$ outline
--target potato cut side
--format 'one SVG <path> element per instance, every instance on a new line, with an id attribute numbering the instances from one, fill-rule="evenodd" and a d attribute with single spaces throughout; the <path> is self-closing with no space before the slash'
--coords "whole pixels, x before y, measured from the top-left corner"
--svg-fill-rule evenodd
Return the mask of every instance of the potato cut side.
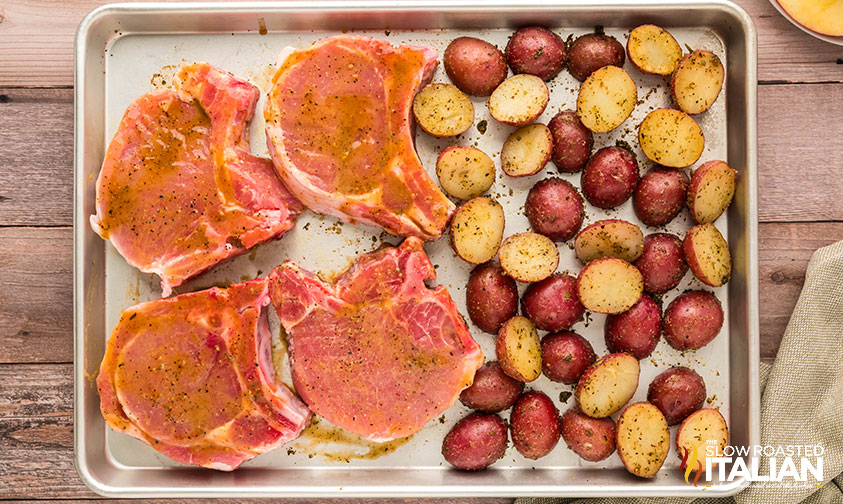
<path id="1" fill-rule="evenodd" d="M 495 181 L 495 163 L 486 153 L 474 147 L 468 146 L 451 146 L 442 151 L 437 159 L 436 172 L 440 184 L 446 193 L 454 197 L 466 200 L 478 197 L 487 191 Z"/>
<path id="2" fill-rule="evenodd" d="M 467 95 L 451 84 L 434 83 L 426 86 L 416 95 L 413 101 L 413 114 L 418 125 L 427 133 L 437 137 L 449 137 L 458 135 L 468 129 L 474 121 L 474 109 L 473 104 Z"/>
<path id="3" fill-rule="evenodd" d="M 686 235 L 683 246 L 688 264 L 695 276 L 702 282 L 713 287 L 720 287 L 729 281 L 731 272 L 731 256 L 727 242 L 721 232 L 711 223 L 698 225 L 690 229 Z"/>
<path id="4" fill-rule="evenodd" d="M 575 239 L 574 246 L 577 257 L 584 263 L 604 257 L 615 257 L 631 263 L 640 257 L 643 252 L 644 244 L 643 234 L 639 226 L 626 221 L 614 219 L 609 219 L 596 222 L 583 229 Z"/>
<path id="5" fill-rule="evenodd" d="M 700 166 L 694 173 L 690 182 L 687 202 L 691 215 L 698 224 L 713 223 L 729 206 L 734 196 L 736 187 L 737 172 L 726 163 L 722 161 L 709 161 Z"/>
<path id="6" fill-rule="evenodd" d="M 637 100 L 637 88 L 630 76 L 621 68 L 609 65 L 601 68 L 591 74 L 580 87 L 577 102 L 577 114 L 585 127 L 594 132 L 607 132 L 621 125 L 629 116 L 633 110 Z"/>
<path id="7" fill-rule="evenodd" d="M 627 52 L 631 62 L 644 73 L 662 75 L 669 75 L 673 73 L 682 57 L 682 49 L 676 40 L 669 32 L 658 26 L 649 24 L 636 27 L 630 34 L 627 44 Z"/>
<path id="8" fill-rule="evenodd" d="M 669 451 L 670 439 L 670 432 L 665 417 L 657 407 L 647 402 L 641 402 L 630 405 L 620 416 L 617 423 L 617 451 L 625 467 L 631 474 L 645 478 L 652 478 L 657 474 L 665 461 Z"/>
<path id="9" fill-rule="evenodd" d="M 581 270 L 577 280 L 578 295 L 582 304 L 589 310 L 596 313 L 613 314 L 620 313 L 629 309 L 639 300 L 643 292 L 643 278 L 639 270 L 632 265 L 621 259 L 608 257 L 591 261 Z"/>
<path id="10" fill-rule="evenodd" d="M 716 409 L 705 408 L 696 411 L 686 418 L 681 424 L 677 433 L 676 440 L 677 455 L 683 460 L 683 468 L 690 466 L 690 471 L 700 471 L 705 470 L 710 451 L 714 451 L 711 457 L 722 456 L 723 451 L 729 442 L 729 433 L 727 424 L 721 413 Z M 714 461 L 712 466 L 718 464 Z"/>
<path id="11" fill-rule="evenodd" d="M 537 330 L 530 320 L 521 316 L 515 316 L 504 324 L 501 328 L 496 341 L 496 355 L 503 371 L 514 379 L 524 382 L 534 381 L 540 376 L 542 367 L 542 360 L 540 339 Z"/>
<path id="12" fill-rule="evenodd" d="M 455 252 L 464 260 L 473 264 L 480 264 L 488 261 L 494 257 L 500 247 L 505 225 L 505 218 L 502 206 L 496 201 L 490 198 L 481 197 L 470 200 L 458 208 L 450 224 L 450 230 L 451 244 Z"/>
<path id="13" fill-rule="evenodd" d="M 679 109 L 689 114 L 699 114 L 709 109 L 716 100 L 721 90 L 725 75 L 725 70 L 720 60 L 716 55 L 709 51 L 698 50 L 685 56 L 679 63 L 671 79 L 671 89 L 674 102 Z"/>
<path id="14" fill-rule="evenodd" d="M 600 418 L 607 417 L 619 410 L 632 398 L 638 386 L 640 369 L 638 360 L 630 354 L 624 353 L 614 353 L 603 357 L 586 370 L 576 386 L 575 397 L 578 406 L 583 413 L 594 418 Z"/>
<path id="15" fill-rule="evenodd" d="M 641 149 L 649 159 L 664 166 L 678 168 L 689 166 L 698 160 L 704 149 L 705 141 L 702 130 L 693 118 L 680 111 L 671 109 L 657 109 L 646 116 L 639 128 L 639 141 Z"/>
<path id="16" fill-rule="evenodd" d="M 544 110 L 549 100 L 549 91 L 544 81 L 539 77 L 528 74 L 518 74 L 507 79 L 498 86 L 492 93 L 488 101 L 490 113 L 493 118 L 503 123 L 515 126 L 522 126 L 528 124 L 537 118 Z"/>
<path id="17" fill-rule="evenodd" d="M 501 153 L 501 162 L 503 171 L 510 176 L 517 177 L 533 175 L 541 170 L 549 161 L 553 145 L 551 132 L 548 127 L 542 124 L 530 124 L 517 130 L 510 135 L 503 145 Z"/>
<path id="18" fill-rule="evenodd" d="M 559 262 L 559 256 L 557 248 L 554 242 L 545 236 L 534 232 L 525 232 L 508 237 L 501 246 L 499 257 L 501 266 L 507 274 L 519 282 L 537 282 L 546 278 L 555 272 Z"/>
<path id="19" fill-rule="evenodd" d="M 829 36 L 843 36 L 843 0 L 828 0 L 824 1 L 818 0 L 811 1 L 801 0 L 778 0 L 779 4 L 796 22 L 810 30 Z"/>

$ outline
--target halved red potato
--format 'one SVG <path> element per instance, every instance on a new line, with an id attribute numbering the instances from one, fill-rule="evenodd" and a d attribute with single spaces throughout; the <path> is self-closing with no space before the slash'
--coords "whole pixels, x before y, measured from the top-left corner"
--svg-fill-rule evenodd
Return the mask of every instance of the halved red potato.
<path id="1" fill-rule="evenodd" d="M 678 168 L 689 166 L 698 160 L 702 153 L 705 145 L 705 140 L 702 130 L 693 118 L 680 111 L 672 109 L 657 109 L 646 116 L 639 127 L 639 141 L 641 149 L 649 159 L 664 166 Z"/>
<path id="2" fill-rule="evenodd" d="M 486 153 L 472 146 L 453 145 L 445 149 L 439 154 L 436 164 L 436 174 L 443 189 L 447 194 L 460 199 L 468 200 L 480 196 L 488 190 L 495 181 L 495 163 Z"/>
<path id="3" fill-rule="evenodd" d="M 726 162 L 714 160 L 704 163 L 692 175 L 688 191 L 687 204 L 691 214 L 695 221 L 701 224 L 714 222 L 729 206 L 734 196 L 736 185 L 737 171 L 730 167 Z"/>
<path id="4" fill-rule="evenodd" d="M 549 91 L 544 81 L 539 77 L 528 74 L 518 74 L 505 80 L 493 91 L 488 101 L 489 110 L 493 118 L 503 123 L 515 126 L 524 126 L 536 119 L 544 110 L 549 100 Z"/>
<path id="5" fill-rule="evenodd" d="M 696 459 L 697 463 L 691 467 L 691 471 L 698 472 L 705 471 L 710 452 L 712 458 L 722 456 L 724 449 L 729 443 L 729 433 L 727 424 L 721 413 L 717 409 L 703 408 L 693 413 L 684 420 L 677 431 L 676 442 L 677 455 L 683 460 L 681 468 L 685 469 L 690 461 L 690 457 L 695 451 L 697 455 Z M 717 462 L 712 461 L 712 467 L 716 466 Z"/>
<path id="6" fill-rule="evenodd" d="M 505 323 L 501 328 L 497 336 L 495 351 L 502 370 L 509 376 L 521 382 L 531 382 L 538 378 L 542 370 L 541 344 L 537 330 L 530 320 L 525 317 L 515 316 Z"/>
<path id="7" fill-rule="evenodd" d="M 619 456 L 627 471 L 634 475 L 645 478 L 651 478 L 656 475 L 667 458 L 670 442 L 670 433 L 666 419 L 659 409 L 647 402 L 639 402 L 631 405 L 622 412 L 617 423 L 617 449 Z"/>
<path id="8" fill-rule="evenodd" d="M 493 45 L 485 41 L 472 37 L 460 37 L 450 42 L 443 55 L 443 66 L 447 74 L 453 83 L 465 93 L 477 96 L 488 96 L 507 77 L 507 66 L 502 52 Z"/>
<path id="9" fill-rule="evenodd" d="M 615 257 L 630 262 L 635 261 L 643 253 L 644 241 L 643 234 L 639 226 L 620 219 L 607 219 L 593 223 L 579 232 L 574 241 L 574 246 L 577 257 L 584 263 L 604 257 Z"/>
<path id="10" fill-rule="evenodd" d="M 449 137 L 461 134 L 471 126 L 474 120 L 474 107 L 468 96 L 452 84 L 432 83 L 424 87 L 415 97 L 413 101 L 413 113 L 417 124 L 427 133 L 437 137 Z"/>
<path id="11" fill-rule="evenodd" d="M 577 405 L 584 414 L 594 418 L 601 418 L 610 416 L 622 408 L 633 396 L 638 386 L 640 369 L 639 361 L 633 356 L 625 353 L 614 353 L 605 356 L 598 360 L 584 372 L 578 383 L 574 394 Z"/>
<path id="12" fill-rule="evenodd" d="M 499 254 L 500 264 L 506 273 L 517 281 L 526 282 L 538 282 L 548 277 L 555 272 L 559 262 L 559 256 L 557 248 L 554 242 L 545 236 L 532 232 L 524 232 L 506 238 L 500 248 Z"/>
<path id="13" fill-rule="evenodd" d="M 674 103 L 681 110 L 689 114 L 699 114 L 709 109 L 716 100 L 721 90 L 725 75 L 725 70 L 719 58 L 710 51 L 698 50 L 685 56 L 679 63 L 671 78 L 671 90 Z"/>
<path id="14" fill-rule="evenodd" d="M 607 132 L 619 126 L 629 117 L 635 106 L 637 99 L 637 88 L 631 77 L 621 68 L 609 65 L 601 68 L 592 73 L 583 83 L 580 88 L 577 100 L 577 114 L 585 127 L 594 132 Z"/>
<path id="15" fill-rule="evenodd" d="M 482 264 L 492 259 L 500 247 L 505 225 L 505 216 L 502 206 L 493 199 L 485 197 L 472 199 L 458 208 L 450 224 L 450 242 L 453 249 L 461 259 L 473 264 Z"/>
<path id="16" fill-rule="evenodd" d="M 627 52 L 630 60 L 634 66 L 644 73 L 662 75 L 671 75 L 682 58 L 682 49 L 673 36 L 667 31 L 656 25 L 648 24 L 636 27 L 630 34 L 627 43 Z"/>
<path id="17" fill-rule="evenodd" d="M 543 124 L 531 124 L 514 131 L 504 142 L 501 153 L 501 165 L 504 172 L 508 175 L 514 177 L 519 177 L 532 175 L 540 171 L 550 159 L 553 146 L 551 133 L 548 127 Z"/>
<path id="18" fill-rule="evenodd" d="M 714 287 L 718 287 L 728 282 L 731 274 L 731 257 L 728 244 L 718 229 L 712 223 L 696 225 L 688 231 L 683 242 L 684 253 L 689 266 L 695 276 L 704 284 Z"/>
<path id="19" fill-rule="evenodd" d="M 581 270 L 577 280 L 578 295 L 582 304 L 590 311 L 598 313 L 612 314 L 624 312 L 637 303 L 643 292 L 643 277 L 639 270 L 624 260 L 610 257 L 592 260 Z"/>

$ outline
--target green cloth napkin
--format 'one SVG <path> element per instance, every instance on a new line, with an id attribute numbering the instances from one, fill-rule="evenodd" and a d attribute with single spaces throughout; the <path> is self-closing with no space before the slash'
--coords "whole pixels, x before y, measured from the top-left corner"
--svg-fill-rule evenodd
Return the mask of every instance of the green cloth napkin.
<path id="1" fill-rule="evenodd" d="M 614 504 L 683 504 L 693 502 L 697 504 L 733 503 L 746 504 L 843 503 L 843 385 L 843 241 L 817 250 L 813 255 L 807 269 L 805 284 L 786 330 L 774 366 L 761 365 L 761 445 L 797 445 L 820 444 L 824 445 L 824 485 L 820 488 L 789 488 L 768 483 L 755 483 L 734 497 L 718 499 L 648 498 L 558 499 L 524 498 L 516 500 L 516 504 L 565 504 L 578 502 Z M 768 461 L 762 458 L 760 468 L 768 467 Z"/>

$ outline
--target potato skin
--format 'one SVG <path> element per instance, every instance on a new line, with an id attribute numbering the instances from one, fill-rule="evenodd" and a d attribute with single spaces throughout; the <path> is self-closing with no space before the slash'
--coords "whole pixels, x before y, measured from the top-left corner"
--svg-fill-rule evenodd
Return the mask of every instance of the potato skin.
<path id="1" fill-rule="evenodd" d="M 650 355 L 658 344 L 661 332 L 661 311 L 659 307 L 650 297 L 644 294 L 632 308 L 619 314 L 608 315 L 604 328 L 604 335 L 608 351 L 612 353 L 625 352 L 630 354 L 640 360 Z"/>
<path id="2" fill-rule="evenodd" d="M 573 276 L 556 273 L 541 281 L 530 284 L 526 290 L 521 300 L 523 314 L 532 321 L 537 328 L 548 331 L 559 331 L 570 327 L 581 319 L 585 310 L 577 295 L 576 280 Z"/>
<path id="3" fill-rule="evenodd" d="M 654 233 L 644 237 L 644 248 L 642 254 L 633 264 L 641 271 L 644 281 L 644 291 L 650 294 L 662 294 L 676 287 L 685 275 L 689 268 L 685 258 L 682 239 L 675 235 L 667 233 Z"/>
<path id="4" fill-rule="evenodd" d="M 592 33 L 578 37 L 569 48 L 568 57 L 568 69 L 572 76 L 582 82 L 592 73 L 602 67 L 609 65 L 622 67 L 626 56 L 624 47 L 616 38 L 603 34 Z"/>
<path id="5" fill-rule="evenodd" d="M 583 169 L 589 158 L 593 148 L 593 133 L 583 125 L 575 110 L 565 110 L 558 113 L 547 123 L 553 138 L 553 147 L 551 159 L 561 173 L 576 173 Z"/>
<path id="6" fill-rule="evenodd" d="M 574 332 L 567 331 L 551 333 L 541 339 L 542 355 L 542 370 L 544 375 L 552 381 L 568 384 L 573 384 L 577 382 L 585 370 L 596 361 L 596 355 L 590 343 L 584 337 Z"/>
<path id="7" fill-rule="evenodd" d="M 671 347 L 681 351 L 699 349 L 711 342 L 719 333 L 724 321 L 724 313 L 720 301 L 709 291 L 696 290 L 683 293 L 671 302 L 664 314 L 664 323 L 663 327 L 665 339 Z"/>
<path id="8" fill-rule="evenodd" d="M 565 411 L 561 419 L 561 428 L 562 436 L 569 449 L 585 460 L 595 462 L 608 458 L 616 450 L 616 429 L 615 422 L 609 417 L 597 419 L 585 415 L 574 408 Z"/>
<path id="9" fill-rule="evenodd" d="M 564 67 L 567 60 L 567 47 L 563 39 L 556 34 L 546 28 L 537 26 L 532 26 L 518 29 L 510 39 L 505 49 L 506 61 L 515 74 L 530 74 L 540 77 L 547 82 L 557 75 Z"/>
<path id="10" fill-rule="evenodd" d="M 505 410 L 514 404 L 523 391 L 524 384 L 506 375 L 497 361 L 488 361 L 475 373 L 473 385 L 463 390 L 459 397 L 461 402 L 466 406 L 473 409 L 489 413 L 495 413 Z"/>
<path id="11" fill-rule="evenodd" d="M 488 96 L 507 76 L 507 66 L 502 52 L 489 42 L 473 37 L 459 37 L 451 42 L 446 49 L 443 56 L 443 65 L 447 74 L 451 80 L 461 91 L 474 96 Z"/>
<path id="12" fill-rule="evenodd" d="M 690 182 L 688 176 L 681 170 L 666 168 L 653 168 L 642 177 L 633 194 L 633 206 L 636 214 L 641 221 L 650 226 L 663 226 L 675 218 L 681 212 L 686 200 Z"/>
<path id="13" fill-rule="evenodd" d="M 441 451 L 446 461 L 456 468 L 464 470 L 477 470 L 484 469 L 503 456 L 508 444 L 507 428 L 505 422 L 498 415 L 476 412 L 468 415 L 457 422 L 444 438 Z"/>
<path id="14" fill-rule="evenodd" d="M 647 401 L 655 405 L 664 415 L 669 425 L 675 425 L 680 423 L 691 414 L 703 407 L 706 397 L 706 389 L 704 381 L 700 375 L 687 367 L 679 366 L 674 366 L 662 372 L 653 379 L 648 388 Z"/>
<path id="15" fill-rule="evenodd" d="M 513 407 L 510 418 L 510 427 L 513 444 L 520 453 L 527 458 L 536 459 L 546 456 L 556 446 L 561 436 L 561 431 L 559 411 L 548 396 L 538 391 L 528 391 L 521 396 Z"/>
<path id="16" fill-rule="evenodd" d="M 584 215 L 583 199 L 575 187 L 567 181 L 559 178 L 548 178 L 540 181 L 531 188 L 526 199 L 525 206 L 527 217 L 533 230 L 546 236 L 556 242 L 566 241 L 574 237 L 582 226 Z"/>
<path id="17" fill-rule="evenodd" d="M 496 334 L 505 322 L 516 315 L 518 307 L 518 294 L 516 281 L 505 274 L 503 270 L 497 263 L 489 262 L 476 266 L 470 273 L 466 289 L 466 302 L 468 315 L 474 324 L 486 333 Z"/>
<path id="18" fill-rule="evenodd" d="M 610 146 L 598 150 L 589 160 L 584 169 L 581 176 L 581 184 L 583 195 L 592 205 L 605 209 L 613 208 L 622 204 L 633 194 L 639 177 L 639 168 L 635 156 L 628 150 L 622 147 Z"/>

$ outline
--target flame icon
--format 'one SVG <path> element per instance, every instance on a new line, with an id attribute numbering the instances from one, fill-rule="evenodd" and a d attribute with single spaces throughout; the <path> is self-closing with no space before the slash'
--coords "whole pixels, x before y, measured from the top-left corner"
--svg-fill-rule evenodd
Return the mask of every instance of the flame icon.
<path id="1" fill-rule="evenodd" d="M 696 471 L 693 481 L 695 487 L 702 473 L 702 465 L 700 460 L 699 462 L 697 447 L 691 442 L 689 451 L 688 448 L 683 448 L 683 454 L 680 466 L 680 470 L 684 470 L 684 479 L 686 483 L 690 484 L 689 477 L 692 471 Z"/>

